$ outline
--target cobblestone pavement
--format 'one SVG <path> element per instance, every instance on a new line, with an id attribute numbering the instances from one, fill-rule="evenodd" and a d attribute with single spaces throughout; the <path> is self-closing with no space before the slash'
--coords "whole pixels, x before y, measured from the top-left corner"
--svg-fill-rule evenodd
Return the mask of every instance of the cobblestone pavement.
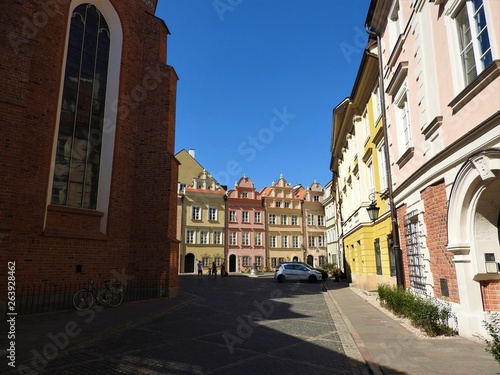
<path id="1" fill-rule="evenodd" d="M 79 345 L 49 361 L 45 367 L 46 373 L 51 374 L 211 374 L 362 374 L 369 373 L 332 302 L 320 283 L 277 283 L 271 278 L 230 277 L 214 279 L 194 276 L 182 276 L 181 281 L 182 293 L 192 295 L 191 303 L 176 305 L 151 318 L 139 321 L 101 338 Z M 118 314 L 125 305 L 113 311 Z"/>

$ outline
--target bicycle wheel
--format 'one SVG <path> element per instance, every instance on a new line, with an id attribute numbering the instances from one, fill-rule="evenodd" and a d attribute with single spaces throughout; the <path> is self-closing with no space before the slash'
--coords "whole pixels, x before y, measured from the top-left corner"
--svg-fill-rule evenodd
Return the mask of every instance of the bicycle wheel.
<path id="1" fill-rule="evenodd" d="M 73 297 L 73 304 L 76 309 L 80 311 L 84 311 L 89 309 L 92 306 L 94 302 L 94 298 L 92 293 L 87 289 L 81 289 L 76 292 Z"/>
<path id="2" fill-rule="evenodd" d="M 124 292 L 122 288 L 112 288 L 111 291 L 111 295 L 108 299 L 107 302 L 110 307 L 116 307 L 120 306 L 123 301 L 124 296 Z"/>

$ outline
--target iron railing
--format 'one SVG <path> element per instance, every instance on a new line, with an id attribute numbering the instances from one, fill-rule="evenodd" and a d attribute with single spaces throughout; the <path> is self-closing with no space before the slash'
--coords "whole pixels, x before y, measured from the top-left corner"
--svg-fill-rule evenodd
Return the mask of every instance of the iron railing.
<path id="1" fill-rule="evenodd" d="M 55 283 L 45 282 L 36 284 L 25 284 L 17 285 L 15 305 L 16 303 L 16 313 L 20 315 L 34 314 L 62 310 L 74 309 L 72 299 L 74 294 L 77 290 L 88 287 L 88 282 L 74 283 Z M 159 298 L 168 296 L 168 290 L 166 280 L 139 279 L 127 280 L 127 284 L 124 288 L 124 302 L 136 301 Z M 94 286 L 98 291 L 105 288 L 105 281 L 95 281 Z"/>

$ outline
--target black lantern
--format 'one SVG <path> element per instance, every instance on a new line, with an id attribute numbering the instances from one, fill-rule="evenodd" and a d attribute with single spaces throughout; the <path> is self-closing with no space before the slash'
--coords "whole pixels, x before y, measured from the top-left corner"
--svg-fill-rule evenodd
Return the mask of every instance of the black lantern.
<path id="1" fill-rule="evenodd" d="M 376 202 L 374 201 L 372 201 L 370 205 L 366 208 L 370 219 L 373 222 L 377 220 L 379 216 L 379 212 L 380 208 L 376 206 Z"/>

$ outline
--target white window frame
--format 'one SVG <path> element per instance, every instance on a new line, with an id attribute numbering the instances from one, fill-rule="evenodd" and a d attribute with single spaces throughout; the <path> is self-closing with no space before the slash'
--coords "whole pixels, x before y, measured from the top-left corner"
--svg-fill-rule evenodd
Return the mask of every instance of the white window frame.
<path id="1" fill-rule="evenodd" d="M 196 231 L 192 229 L 186 229 L 186 236 L 185 238 L 186 244 L 195 244 L 196 235 Z"/>
<path id="2" fill-rule="evenodd" d="M 217 207 L 211 206 L 210 205 L 208 212 L 208 220 L 211 221 L 217 221 L 218 217 L 218 211 Z"/>
<path id="3" fill-rule="evenodd" d="M 229 232 L 229 239 L 230 245 L 234 246 L 237 245 L 237 232 Z"/>
<path id="4" fill-rule="evenodd" d="M 201 206 L 197 205 L 193 205 L 191 208 L 191 219 L 193 220 L 197 220 L 197 221 L 201 220 L 202 208 Z"/>
<path id="5" fill-rule="evenodd" d="M 284 235 L 282 236 L 281 237 L 281 247 L 284 248 L 288 248 L 288 236 Z"/>
<path id="6" fill-rule="evenodd" d="M 385 146 L 384 140 L 383 140 L 376 146 L 377 148 L 378 155 L 379 173 L 380 187 L 381 191 L 385 191 L 388 187 L 388 183 L 386 171 L 387 171 L 386 165 L 386 161 Z"/>
<path id="7" fill-rule="evenodd" d="M 214 231 L 212 236 L 213 240 L 213 244 L 220 245 L 222 244 L 222 231 Z"/>
<path id="8" fill-rule="evenodd" d="M 272 235 L 269 237 L 270 241 L 270 247 L 272 248 L 276 248 L 276 236 L 274 235 Z"/>
<path id="9" fill-rule="evenodd" d="M 242 246 L 248 246 L 250 245 L 249 234 L 248 232 L 243 232 L 241 233 L 242 235 Z"/>
<path id="10" fill-rule="evenodd" d="M 281 225 L 287 225 L 287 215 L 281 215 L 280 219 L 281 221 Z"/>
<path id="11" fill-rule="evenodd" d="M 234 222 L 238 221 L 236 219 L 236 211 L 231 210 L 230 212 L 229 210 L 229 220 L 230 222 Z"/>
<path id="12" fill-rule="evenodd" d="M 293 248 L 298 248 L 300 247 L 299 242 L 299 236 L 294 235 L 293 237 L 292 235 L 292 244 Z"/>
<path id="13" fill-rule="evenodd" d="M 255 246 L 262 246 L 262 233 L 260 232 L 255 232 L 254 235 L 254 242 Z"/>
<path id="14" fill-rule="evenodd" d="M 274 214 L 269 214 L 269 221 L 268 223 L 272 225 L 276 224 L 276 215 Z"/>
<path id="15" fill-rule="evenodd" d="M 200 230 L 199 235 L 199 244 L 209 244 L 209 232 L 206 230 Z"/>
<path id="16" fill-rule="evenodd" d="M 254 218 L 254 222 L 257 223 L 261 223 L 262 218 L 261 213 L 262 212 L 255 212 Z"/>
<path id="17" fill-rule="evenodd" d="M 245 223 L 249 223 L 249 212 L 247 211 L 242 211 L 242 222 Z"/>
<path id="18" fill-rule="evenodd" d="M 297 224 L 298 226 L 298 215 L 292 215 L 291 218 L 291 224 L 296 226 Z"/>
<path id="19" fill-rule="evenodd" d="M 394 100 L 395 106 L 396 121 L 398 137 L 399 153 L 400 158 L 408 150 L 412 147 L 412 132 L 408 93 L 406 80 L 401 86 Z"/>

